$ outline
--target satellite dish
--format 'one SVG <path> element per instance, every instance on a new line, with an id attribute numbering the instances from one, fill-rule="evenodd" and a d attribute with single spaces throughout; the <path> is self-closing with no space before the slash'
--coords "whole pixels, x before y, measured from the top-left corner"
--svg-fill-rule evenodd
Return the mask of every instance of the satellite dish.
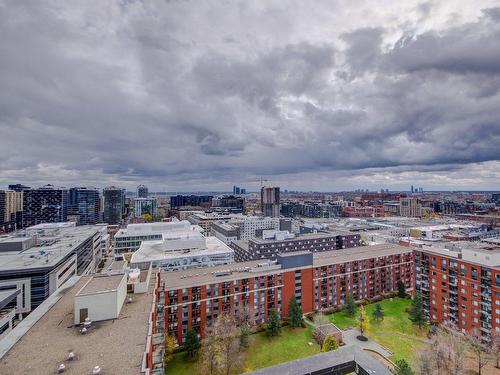
<path id="1" fill-rule="evenodd" d="M 101 374 L 101 368 L 99 366 L 95 366 L 92 371 L 92 373 L 93 375 L 97 375 Z"/>

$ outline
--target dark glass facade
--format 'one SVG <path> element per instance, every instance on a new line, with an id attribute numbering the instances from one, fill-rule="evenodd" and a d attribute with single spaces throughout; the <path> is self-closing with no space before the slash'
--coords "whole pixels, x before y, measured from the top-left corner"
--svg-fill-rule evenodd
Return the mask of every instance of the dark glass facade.
<path id="1" fill-rule="evenodd" d="M 103 219 L 105 223 L 112 224 L 118 224 L 120 223 L 125 212 L 125 193 L 124 189 L 119 188 L 115 187 L 110 187 L 103 190 L 104 202 L 104 215 Z"/>
<path id="2" fill-rule="evenodd" d="M 79 225 L 92 225 L 98 223 L 99 219 L 100 203 L 99 191 L 96 189 L 81 187 L 78 187 L 69 189 L 69 202 L 68 215 L 77 215 L 79 218 Z"/>
<path id="3" fill-rule="evenodd" d="M 67 221 L 68 207 L 68 190 L 64 189 L 58 189 L 49 185 L 38 189 L 23 190 L 23 226 L 26 227 L 42 223 L 59 222 L 63 222 Z"/>
<path id="4" fill-rule="evenodd" d="M 170 203 L 172 208 L 175 208 L 189 206 L 211 206 L 213 196 L 186 195 L 179 195 L 170 197 Z"/>

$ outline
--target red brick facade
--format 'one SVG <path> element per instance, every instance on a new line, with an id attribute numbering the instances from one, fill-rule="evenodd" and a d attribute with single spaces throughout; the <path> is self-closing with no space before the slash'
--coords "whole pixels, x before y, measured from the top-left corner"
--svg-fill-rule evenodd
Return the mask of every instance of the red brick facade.
<path id="1" fill-rule="evenodd" d="M 409 248 L 407 253 L 377 257 L 375 253 L 372 258 L 328 265 L 299 267 L 294 269 L 276 269 L 264 275 L 253 276 L 248 272 L 243 279 L 240 273 L 234 280 L 211 283 L 179 289 L 168 289 L 168 283 L 161 282 L 157 291 L 159 299 L 165 299 L 165 331 L 169 334 L 174 335 L 180 344 L 189 329 L 194 328 L 203 338 L 207 325 L 223 312 L 232 314 L 237 321 L 245 320 L 252 324 L 260 324 L 266 322 L 271 309 L 276 310 L 281 317 L 287 316 L 288 304 L 291 298 L 295 297 L 301 305 L 304 313 L 316 310 L 343 305 L 348 294 L 352 293 L 355 299 L 371 299 L 395 291 L 397 280 L 403 280 L 409 292 L 413 292 L 414 284 L 413 252 Z M 166 277 L 173 277 L 176 273 L 166 273 Z"/>
<path id="2" fill-rule="evenodd" d="M 500 332 L 500 270 L 496 267 L 490 267 L 440 254 L 425 251 L 418 249 L 416 253 L 416 268 L 417 272 L 416 289 L 422 293 L 425 307 L 431 322 L 440 323 L 468 334 L 475 334 L 481 337 L 485 341 L 490 341 L 492 332 Z"/>

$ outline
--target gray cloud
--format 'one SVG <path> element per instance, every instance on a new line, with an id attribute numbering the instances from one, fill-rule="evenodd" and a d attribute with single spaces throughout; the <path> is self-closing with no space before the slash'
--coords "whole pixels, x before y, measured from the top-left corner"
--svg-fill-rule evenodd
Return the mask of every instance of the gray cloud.
<path id="1" fill-rule="evenodd" d="M 352 187 L 409 184 L 415 177 L 437 188 L 452 188 L 454 183 L 471 188 L 469 176 L 474 176 L 477 189 L 495 187 L 495 168 L 500 168 L 500 43 L 499 9 L 486 2 L 483 12 L 464 3 L 458 16 L 452 2 L 405 3 L 394 7 L 351 6 L 341 2 L 321 1 L 313 8 L 298 0 L 294 3 L 244 2 L 230 4 L 218 2 L 118 2 L 104 6 L 99 2 L 21 2 L 0 0 L 0 151 L 0 185 L 14 182 L 106 185 L 113 182 L 130 188 L 142 181 L 160 190 L 226 189 L 234 183 L 244 183 L 256 188 L 259 176 L 266 175 L 278 183 L 298 189 L 336 190 Z"/>

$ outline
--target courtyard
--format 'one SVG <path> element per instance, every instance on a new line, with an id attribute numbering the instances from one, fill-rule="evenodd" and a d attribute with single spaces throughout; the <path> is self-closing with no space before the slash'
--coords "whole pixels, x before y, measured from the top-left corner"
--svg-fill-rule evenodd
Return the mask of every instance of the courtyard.
<path id="1" fill-rule="evenodd" d="M 403 358 L 413 364 L 419 351 L 427 342 L 427 328 L 419 329 L 409 320 L 406 310 L 411 304 L 411 299 L 392 298 L 380 302 L 385 314 L 384 320 L 378 324 L 372 320 L 367 336 L 386 349 L 392 361 Z M 320 348 L 312 336 L 313 327 L 307 324 L 307 328 L 292 329 L 288 327 L 283 327 L 281 336 L 269 339 L 263 331 L 250 336 L 250 344 L 244 355 L 244 359 L 240 365 L 233 370 L 235 374 L 251 371 L 320 353 Z M 181 352 L 174 355 L 166 370 L 167 374 L 183 375 L 199 373 L 197 361 L 189 361 L 186 352 Z M 356 327 L 356 319 L 348 315 L 344 310 L 330 315 L 329 319 L 342 330 Z M 365 307 L 370 318 L 376 304 L 370 304 Z"/>
<path id="2" fill-rule="evenodd" d="M 367 336 L 393 353 L 389 358 L 393 362 L 399 359 L 404 359 L 411 363 L 414 363 L 419 350 L 423 348 L 428 341 L 427 339 L 428 327 L 420 329 L 409 320 L 409 316 L 406 310 L 411 306 L 411 299 L 392 298 L 380 301 L 382 307 L 385 315 L 384 320 L 378 323 L 371 318 L 376 304 L 370 304 L 365 306 L 366 311 L 371 320 L 370 324 L 370 328 Z M 344 310 L 330 315 L 330 320 L 341 329 L 347 329 L 352 327 L 356 327 L 356 317 L 350 317 L 347 312 Z"/>

